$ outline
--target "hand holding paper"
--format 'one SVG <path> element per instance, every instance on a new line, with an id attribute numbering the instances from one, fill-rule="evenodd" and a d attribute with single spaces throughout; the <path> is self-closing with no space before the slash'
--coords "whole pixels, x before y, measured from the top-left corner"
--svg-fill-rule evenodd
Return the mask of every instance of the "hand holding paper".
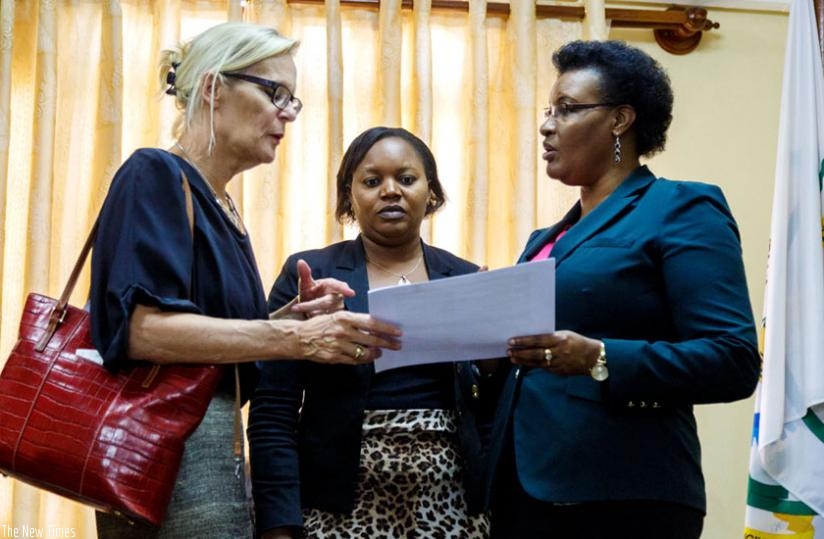
<path id="1" fill-rule="evenodd" d="M 409 285 L 369 290 L 369 310 L 372 317 L 398 325 L 404 331 L 403 348 L 397 351 L 384 350 L 382 357 L 375 362 L 376 371 L 420 364 L 506 357 L 507 339 L 513 336 L 554 332 L 555 297 L 554 258 L 505 268 Z"/>

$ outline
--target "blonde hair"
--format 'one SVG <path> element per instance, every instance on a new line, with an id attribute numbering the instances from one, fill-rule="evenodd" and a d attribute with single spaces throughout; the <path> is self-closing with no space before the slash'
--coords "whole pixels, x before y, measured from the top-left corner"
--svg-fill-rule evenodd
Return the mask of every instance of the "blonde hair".
<path id="1" fill-rule="evenodd" d="M 215 82 L 225 82 L 221 72 L 238 71 L 271 57 L 291 53 L 297 48 L 299 41 L 283 36 L 273 28 L 242 22 L 227 22 L 207 29 L 189 41 L 175 48 L 162 51 L 160 61 L 160 81 L 164 86 L 169 85 L 178 108 L 182 113 L 173 126 L 174 135 L 179 137 L 184 129 L 188 128 L 202 104 L 201 99 L 191 99 L 199 94 L 208 75 L 212 75 Z M 209 153 L 215 143 L 213 99 L 210 108 L 210 132 Z M 214 98 L 216 83 L 210 88 Z M 168 81 L 173 76 L 173 82 Z"/>

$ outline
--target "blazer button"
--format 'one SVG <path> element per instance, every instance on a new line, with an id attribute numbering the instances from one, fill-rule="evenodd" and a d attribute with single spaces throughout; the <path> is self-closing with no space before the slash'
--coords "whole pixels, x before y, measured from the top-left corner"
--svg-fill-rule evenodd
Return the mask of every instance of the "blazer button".
<path id="1" fill-rule="evenodd" d="M 471 387 L 471 393 L 473 398 L 475 399 L 479 399 L 480 397 L 480 389 L 478 385 L 474 383 Z"/>

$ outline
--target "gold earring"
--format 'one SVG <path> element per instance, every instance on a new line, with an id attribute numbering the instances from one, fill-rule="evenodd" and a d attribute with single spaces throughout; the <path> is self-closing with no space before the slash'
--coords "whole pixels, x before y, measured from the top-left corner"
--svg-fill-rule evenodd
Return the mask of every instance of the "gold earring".
<path id="1" fill-rule="evenodd" d="M 426 205 L 426 212 L 427 214 L 431 213 L 437 209 L 438 205 L 438 199 L 434 193 L 430 193 L 430 195 Z"/>

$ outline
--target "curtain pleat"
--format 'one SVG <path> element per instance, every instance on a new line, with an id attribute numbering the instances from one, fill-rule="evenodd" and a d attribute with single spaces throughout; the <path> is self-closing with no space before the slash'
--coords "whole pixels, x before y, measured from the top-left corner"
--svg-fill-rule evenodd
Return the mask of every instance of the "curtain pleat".
<path id="1" fill-rule="evenodd" d="M 83 153 L 89 165 L 89 173 L 73 181 L 74 173 L 70 170 L 55 171 L 55 176 L 63 178 L 65 186 L 87 181 L 89 186 L 82 190 L 76 189 L 67 190 L 74 202 L 65 206 L 73 209 L 64 217 L 62 229 L 68 230 L 71 238 L 61 244 L 69 247 L 61 254 L 62 265 L 56 279 L 59 285 L 63 284 L 65 276 L 69 275 L 78 253 L 90 230 L 112 178 L 122 161 L 123 100 L 123 21 L 120 2 L 113 0 L 106 3 L 101 14 L 100 59 L 98 63 L 99 78 L 96 108 L 96 120 L 92 134 L 92 143 Z M 87 296 L 87 282 L 90 269 L 88 264 L 75 291 L 74 302 L 82 304 Z M 91 193 L 92 197 L 81 195 Z"/>
<path id="2" fill-rule="evenodd" d="M 38 15 L 35 94 L 36 104 L 33 126 L 34 130 L 31 151 L 31 158 L 33 163 L 27 236 L 33 240 L 29 245 L 25 261 L 25 287 L 40 290 L 52 290 L 50 280 L 52 236 L 52 181 L 57 90 L 56 55 L 57 27 L 57 7 L 54 3 L 42 2 Z"/>
<path id="3" fill-rule="evenodd" d="M 430 144 L 432 136 L 432 49 L 430 25 L 431 7 L 431 0 L 420 0 L 414 3 L 412 30 L 414 34 L 414 69 L 411 74 L 413 85 L 413 92 L 410 106 L 414 108 L 414 121 L 412 125 L 412 131 L 424 141 Z"/>
<path id="4" fill-rule="evenodd" d="M 133 148 L 140 145 L 155 145 L 166 148 L 170 147 L 174 138 L 172 134 L 177 112 L 173 97 L 162 98 L 165 87 L 158 87 L 158 59 L 161 50 L 172 47 L 180 41 L 181 29 L 181 0 L 153 1 L 152 10 L 146 10 L 137 5 L 122 3 L 124 32 L 123 41 L 126 45 L 124 52 L 124 65 L 132 65 L 136 62 L 140 62 L 140 80 L 124 79 L 124 102 L 130 105 L 124 107 L 124 123 L 129 124 L 133 122 L 141 127 L 135 130 L 124 130 L 122 144 L 124 148 Z M 130 118 L 133 89 L 138 91 L 142 106 L 146 107 L 140 118 Z M 136 58 L 128 44 L 137 42 L 150 44 L 147 51 Z M 133 142 L 127 138 L 137 132 L 148 137 L 138 142 Z M 127 75 L 133 70 L 127 70 L 123 76 Z"/>
<path id="5" fill-rule="evenodd" d="M 326 240 L 330 243 L 340 241 L 343 237 L 343 229 L 333 215 L 337 204 L 336 187 L 336 176 L 338 165 L 342 158 L 344 149 L 343 130 L 344 108 L 343 102 L 344 82 L 342 35 L 342 24 L 339 0 L 326 0 L 327 51 L 327 65 L 328 130 L 327 134 L 329 150 L 328 154 L 329 158 L 327 170 L 327 205 L 329 213 L 326 230 Z"/>
<path id="6" fill-rule="evenodd" d="M 413 118 L 410 129 L 414 133 L 431 147 L 432 143 L 433 100 L 432 71 L 432 42 L 430 25 L 431 13 L 431 0 L 419 0 L 414 3 L 413 14 L 412 32 L 414 37 L 412 51 L 414 55 L 413 68 L 410 76 L 412 83 L 411 94 L 408 105 Z M 427 219 L 422 223 L 421 234 L 425 242 L 433 243 L 433 219 Z"/>
<path id="7" fill-rule="evenodd" d="M 514 136 L 514 156 L 513 169 L 516 173 L 514 199 L 511 207 L 519 209 L 515 216 L 512 241 L 517 244 L 522 243 L 535 226 L 535 203 L 534 188 L 536 180 L 535 157 L 537 150 L 536 121 L 536 24 L 535 5 L 532 0 L 512 0 L 509 33 L 512 46 L 512 59 L 513 101 L 515 129 Z"/>
<path id="8" fill-rule="evenodd" d="M 28 243 L 23 262 L 23 287 L 44 290 L 50 289 L 52 230 L 52 167 L 53 163 L 56 97 L 56 67 L 57 5 L 50 3 L 43 3 L 38 6 L 37 23 L 35 65 L 33 132 L 30 148 L 31 168 L 29 211 L 26 223 L 26 237 L 36 239 Z M 12 482 L 12 521 L 31 526 L 37 525 L 39 521 L 41 495 L 38 490 L 20 482 Z"/>
<path id="9" fill-rule="evenodd" d="M 227 19 L 228 21 L 237 22 L 243 20 L 244 11 L 244 7 L 247 1 L 243 0 L 229 0 L 228 4 Z"/>
<path id="10" fill-rule="evenodd" d="M 401 0 L 382 0 L 380 4 L 379 30 L 380 50 L 380 84 L 383 125 L 390 126 L 401 126 L 401 66 L 400 62 L 402 49 Z"/>
<path id="11" fill-rule="evenodd" d="M 5 243 L 7 194 L 7 173 L 9 165 L 10 125 L 11 84 L 12 62 L 12 38 L 13 33 L 15 2 L 0 2 L 0 307 L 3 303 L 4 291 L 2 286 L 4 273 L 5 261 L 4 251 Z"/>
<path id="12" fill-rule="evenodd" d="M 472 74 L 471 79 L 472 96 L 470 120 L 470 130 L 468 139 L 469 179 L 468 199 L 469 207 L 468 217 L 475 226 L 465 228 L 464 240 L 468 248 L 467 256 L 474 260 L 487 261 L 489 185 L 489 162 L 488 158 L 490 143 L 489 106 L 488 39 L 485 25 L 487 4 L 486 0 L 470 2 L 469 11 Z"/>
<path id="13" fill-rule="evenodd" d="M 604 40 L 608 38 L 608 27 L 605 15 L 605 4 L 604 0 L 585 0 L 586 17 L 584 23 L 586 30 L 586 35 L 588 39 L 599 40 Z"/>

